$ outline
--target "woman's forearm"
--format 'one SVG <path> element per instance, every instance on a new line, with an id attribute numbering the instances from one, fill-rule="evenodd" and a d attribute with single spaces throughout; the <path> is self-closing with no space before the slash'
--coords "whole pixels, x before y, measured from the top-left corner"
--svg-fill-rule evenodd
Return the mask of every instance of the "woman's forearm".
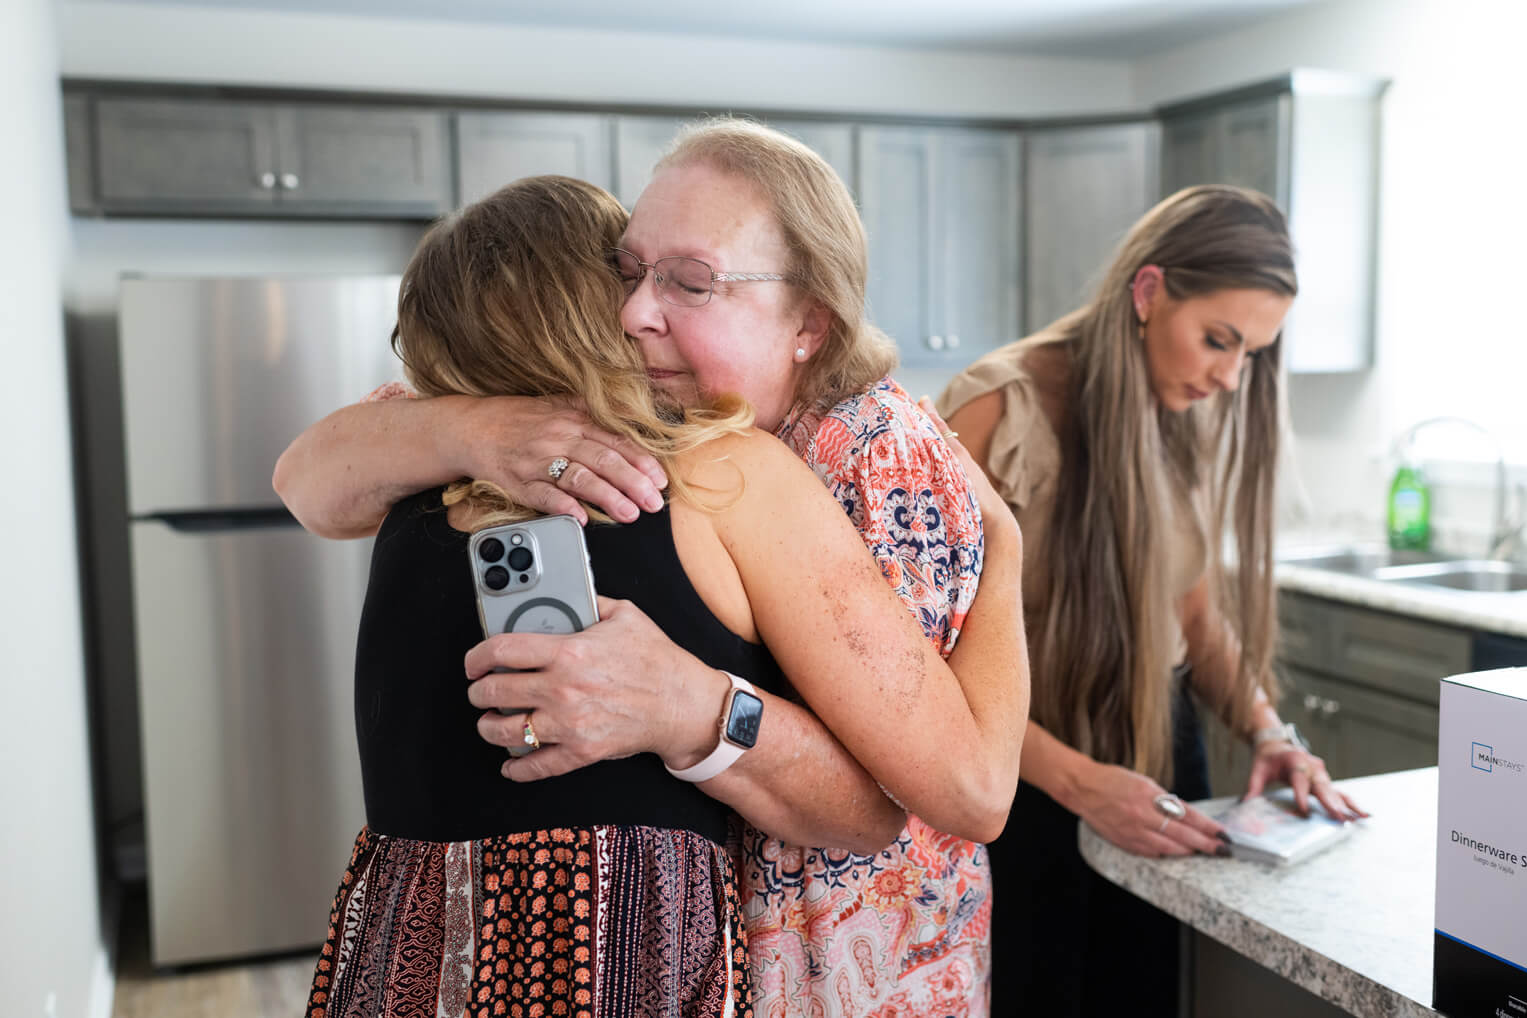
<path id="1" fill-rule="evenodd" d="M 966 770 L 975 785 L 968 793 L 973 802 L 1001 805 L 1001 817 L 995 820 L 1000 831 L 1017 786 L 1028 711 L 1030 675 L 1021 597 L 1022 539 L 1016 524 L 1010 520 L 988 528 L 985 561 L 979 591 L 948 663 L 966 697 L 978 742 L 968 747 L 979 765 Z"/>
<path id="2" fill-rule="evenodd" d="M 708 794 L 732 807 L 751 825 L 790 844 L 839 848 L 862 854 L 873 854 L 893 842 L 906 824 L 905 813 L 887 797 L 876 782 L 811 713 L 793 702 L 768 696 L 758 743 L 722 774 L 699 786 Z"/>
<path id="3" fill-rule="evenodd" d="M 400 399 L 355 404 L 331 413 L 298 436 L 277 460 L 272 485 L 298 521 L 312 533 L 331 538 L 354 538 L 373 534 L 394 503 L 409 494 L 468 475 L 471 469 L 459 459 L 459 445 L 446 440 L 477 401 L 467 397 L 440 397 L 426 400 Z"/>
<path id="4" fill-rule="evenodd" d="M 1080 814 L 1090 775 L 1099 765 L 1088 756 L 1067 745 L 1036 722 L 1028 721 L 1022 747 L 1022 772 L 1023 780 L 1036 787 L 1069 811 Z"/>

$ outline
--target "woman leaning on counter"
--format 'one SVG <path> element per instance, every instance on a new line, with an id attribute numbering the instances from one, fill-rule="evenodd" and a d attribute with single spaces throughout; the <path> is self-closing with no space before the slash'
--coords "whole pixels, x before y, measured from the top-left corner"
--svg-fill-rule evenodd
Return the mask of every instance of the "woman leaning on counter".
<path id="1" fill-rule="evenodd" d="M 1357 809 L 1332 785 L 1322 762 L 1293 740 L 1272 707 L 1275 616 L 1272 564 L 1273 481 L 1280 429 L 1279 368 L 1281 327 L 1298 287 L 1283 213 L 1261 194 L 1231 187 L 1198 187 L 1177 193 L 1146 214 L 1125 237 L 1093 301 L 1033 336 L 988 354 L 953 380 L 939 401 L 941 411 L 1013 509 L 1026 536 L 1023 593 L 1031 651 L 1032 709 L 1022 752 L 1020 790 L 1003 837 L 990 846 L 995 891 L 993 1014 L 1175 1014 L 1178 936 L 1174 920 L 1091 872 L 1077 852 L 1076 817 L 1127 851 L 1156 856 L 1217 852 L 1220 826 L 1179 800 L 1208 796 L 1207 769 L 1194 700 L 1213 709 L 1256 748 L 1248 795 L 1275 779 L 1290 782 L 1303 809 L 1312 793 L 1335 815 L 1353 816 Z M 1228 571 L 1218 553 L 1230 527 L 1241 567 Z"/>

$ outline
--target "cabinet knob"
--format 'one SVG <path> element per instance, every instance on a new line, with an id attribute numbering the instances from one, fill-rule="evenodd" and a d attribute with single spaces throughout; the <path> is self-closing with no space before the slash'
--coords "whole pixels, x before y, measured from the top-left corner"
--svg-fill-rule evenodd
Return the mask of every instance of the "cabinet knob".
<path id="1" fill-rule="evenodd" d="M 1341 704 L 1333 699 L 1323 699 L 1320 705 L 1320 711 L 1323 717 L 1330 717 L 1336 714 L 1341 710 Z"/>
<path id="2" fill-rule="evenodd" d="M 947 337 L 947 347 L 950 349 L 957 349 L 960 345 L 960 340 L 958 335 L 952 334 Z"/>
<path id="3" fill-rule="evenodd" d="M 276 176 L 274 172 L 267 171 L 257 176 L 257 182 L 260 187 L 268 190 L 274 188 L 276 183 Z"/>
<path id="4" fill-rule="evenodd" d="M 1320 710 L 1321 698 L 1313 694 L 1306 694 L 1303 698 L 1303 706 L 1305 710 L 1313 713 Z"/>
<path id="5" fill-rule="evenodd" d="M 290 190 L 294 190 L 300 187 L 300 180 L 297 174 L 288 172 L 281 175 L 281 184 L 284 189 Z"/>
<path id="6" fill-rule="evenodd" d="M 945 345 L 944 337 L 940 335 L 930 335 L 927 340 L 927 344 L 928 348 L 935 351 L 939 351 L 944 349 Z"/>

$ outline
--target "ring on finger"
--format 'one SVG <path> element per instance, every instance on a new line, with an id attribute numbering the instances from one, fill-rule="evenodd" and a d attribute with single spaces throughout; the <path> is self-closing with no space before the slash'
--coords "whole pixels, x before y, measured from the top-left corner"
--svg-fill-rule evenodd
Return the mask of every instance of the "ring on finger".
<path id="1" fill-rule="evenodd" d="M 1156 796 L 1153 801 L 1156 810 L 1169 819 L 1182 820 L 1186 815 L 1186 809 L 1179 797 L 1171 793 L 1164 793 Z"/>
<path id="2" fill-rule="evenodd" d="M 554 482 L 559 480 L 569 465 L 569 461 L 566 457 L 558 456 L 552 460 L 547 469 L 547 473 Z"/>
<path id="3" fill-rule="evenodd" d="M 523 740 L 525 744 L 531 748 L 532 752 L 541 748 L 541 743 L 534 729 L 530 714 L 527 714 L 523 723 Z"/>
<path id="4" fill-rule="evenodd" d="M 959 432 L 951 429 L 942 432 L 942 437 L 947 441 L 959 437 Z"/>
<path id="5" fill-rule="evenodd" d="M 1161 826 L 1158 829 L 1158 834 L 1164 834 L 1167 827 L 1172 821 L 1172 817 L 1168 816 L 1163 818 Z"/>
<path id="6" fill-rule="evenodd" d="M 1291 767 L 1291 771 L 1295 773 L 1309 774 L 1312 770 L 1308 764 L 1302 762 L 1298 762 Z"/>

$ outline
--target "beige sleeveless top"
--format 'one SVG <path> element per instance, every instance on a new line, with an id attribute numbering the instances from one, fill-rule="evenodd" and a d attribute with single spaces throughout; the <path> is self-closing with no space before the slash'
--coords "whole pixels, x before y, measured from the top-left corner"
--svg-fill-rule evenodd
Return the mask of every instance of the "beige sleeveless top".
<path id="1" fill-rule="evenodd" d="M 981 357 L 951 381 L 937 401 L 937 409 L 946 419 L 964 405 L 995 390 L 1001 392 L 1002 412 L 993 432 L 985 465 L 997 492 L 1012 509 L 1022 529 L 1025 549 L 1022 582 L 1026 625 L 1032 633 L 1043 621 L 1049 592 L 1049 564 L 1046 543 L 1062 461 L 1059 440 L 1052 419 L 1043 406 L 1047 401 L 1057 413 L 1061 383 L 1037 368 L 1033 347 L 1017 341 Z M 1176 597 L 1191 591 L 1208 565 L 1202 500 L 1194 495 L 1169 518 L 1171 537 L 1168 567 Z M 1185 659 L 1187 647 L 1179 631 L 1177 661 Z"/>

